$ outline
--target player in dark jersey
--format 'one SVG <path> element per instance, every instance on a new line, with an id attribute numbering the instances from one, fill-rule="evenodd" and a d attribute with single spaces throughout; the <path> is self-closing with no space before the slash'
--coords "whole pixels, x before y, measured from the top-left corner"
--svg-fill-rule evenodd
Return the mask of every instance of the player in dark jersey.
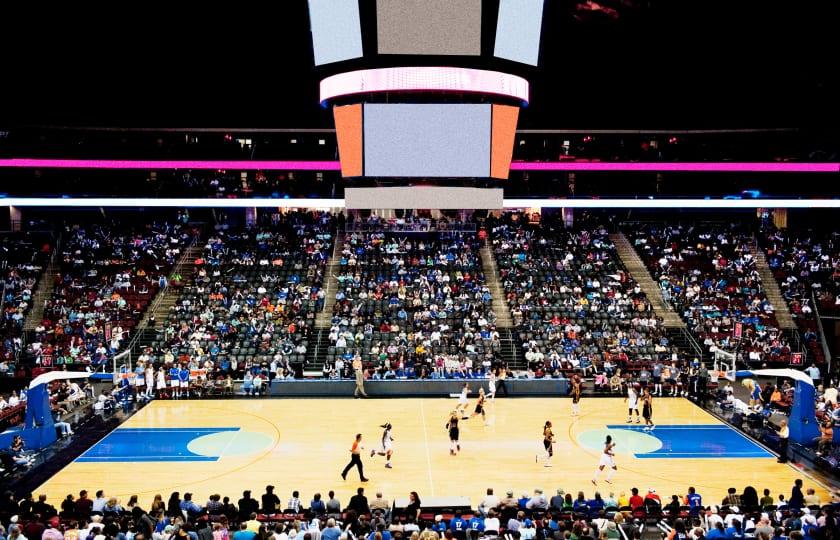
<path id="1" fill-rule="evenodd" d="M 577 374 L 572 378 L 572 388 L 571 392 L 572 402 L 572 416 L 578 416 L 580 413 L 579 405 L 581 397 L 582 389 L 582 382 Z"/>
<path id="2" fill-rule="evenodd" d="M 652 431 L 655 427 L 652 419 L 653 409 L 652 405 L 653 397 L 648 387 L 645 387 L 642 398 L 643 408 L 642 415 L 645 421 L 645 426 L 644 431 Z"/>
<path id="3" fill-rule="evenodd" d="M 470 417 L 471 418 L 480 414 L 485 426 L 488 425 L 486 418 L 486 413 L 484 408 L 486 399 L 485 394 L 483 387 L 479 388 L 479 394 L 474 411 Z"/>
<path id="4" fill-rule="evenodd" d="M 446 426 L 449 433 L 450 443 L 450 455 L 456 455 L 460 450 L 459 434 L 460 435 L 458 423 L 460 419 L 458 411 L 456 408 L 451 414 Z"/>
<path id="5" fill-rule="evenodd" d="M 555 439 L 552 429 L 552 424 L 550 421 L 546 421 L 544 425 L 543 434 L 543 445 L 545 450 L 544 465 L 546 467 L 552 467 L 551 460 L 553 456 L 553 443 Z M 534 460 L 539 462 L 539 455 L 537 455 Z"/>

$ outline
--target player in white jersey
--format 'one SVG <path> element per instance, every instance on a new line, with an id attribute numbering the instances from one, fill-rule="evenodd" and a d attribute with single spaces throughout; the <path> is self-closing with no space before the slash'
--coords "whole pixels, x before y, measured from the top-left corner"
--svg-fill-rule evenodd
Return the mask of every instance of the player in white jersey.
<path id="1" fill-rule="evenodd" d="M 640 416 L 638 406 L 639 398 L 637 384 L 630 381 L 626 384 L 627 388 L 625 400 L 628 404 L 628 414 L 627 423 L 631 423 L 632 421 L 633 412 L 635 411 L 636 421 L 635 419 L 636 424 L 640 423 Z"/>
<path id="2" fill-rule="evenodd" d="M 489 374 L 489 378 L 488 383 L 489 390 L 486 397 L 494 402 L 495 398 L 496 390 L 496 377 L 495 373 L 491 370 Z"/>
<path id="3" fill-rule="evenodd" d="M 145 382 L 146 384 L 145 395 L 147 399 L 151 399 L 154 395 L 155 381 L 155 373 L 154 368 L 150 361 L 146 368 L 145 373 Z"/>
<path id="4" fill-rule="evenodd" d="M 381 426 L 384 429 L 381 440 L 381 449 L 378 451 L 371 449 L 371 457 L 377 454 L 381 456 L 386 456 L 386 461 L 385 468 L 392 468 L 391 459 L 393 452 L 393 437 L 391 432 L 392 426 L 389 422 Z"/>
<path id="5" fill-rule="evenodd" d="M 606 478 L 606 482 L 612 484 L 611 478 L 617 469 L 617 467 L 614 461 L 614 450 L 615 444 L 612 440 L 611 436 L 607 435 L 603 452 L 600 458 L 598 467 L 596 470 L 592 480 L 593 485 L 597 485 L 598 476 L 605 467 L 610 467 Z"/>
<path id="6" fill-rule="evenodd" d="M 468 402 L 469 387 L 468 383 L 464 383 L 464 385 L 458 399 L 458 404 L 455 410 L 464 415 L 469 403 Z M 468 419 L 464 416 L 463 419 Z"/>

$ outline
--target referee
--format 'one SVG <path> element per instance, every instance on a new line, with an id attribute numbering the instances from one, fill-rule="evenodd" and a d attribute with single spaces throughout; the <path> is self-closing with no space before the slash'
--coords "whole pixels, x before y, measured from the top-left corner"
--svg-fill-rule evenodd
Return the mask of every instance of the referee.
<path id="1" fill-rule="evenodd" d="M 361 452 L 364 448 L 361 443 L 362 439 L 362 434 L 358 434 L 356 434 L 355 439 L 350 450 L 351 456 L 351 460 L 345 467 L 341 474 L 343 480 L 346 480 L 347 472 L 355 465 L 358 469 L 361 483 L 369 480 L 363 476 L 363 465 L 360 456 Z"/>

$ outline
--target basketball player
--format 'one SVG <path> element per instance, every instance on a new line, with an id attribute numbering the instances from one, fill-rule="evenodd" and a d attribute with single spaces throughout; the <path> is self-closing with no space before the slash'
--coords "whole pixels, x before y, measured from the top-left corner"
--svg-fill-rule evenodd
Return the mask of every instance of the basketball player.
<path id="1" fill-rule="evenodd" d="M 365 447 L 361 444 L 362 438 L 362 434 L 358 433 L 355 437 L 350 450 L 351 456 L 351 461 L 346 465 L 341 474 L 343 480 L 346 480 L 347 472 L 355 465 L 358 469 L 361 482 L 366 482 L 369 480 L 363 476 L 363 465 L 360 458 L 361 452 Z"/>
<path id="2" fill-rule="evenodd" d="M 486 419 L 486 414 L 484 408 L 486 399 L 485 394 L 483 387 L 479 387 L 479 394 L 476 405 L 474 411 L 470 417 L 471 418 L 475 416 L 480 414 L 485 426 L 489 425 Z"/>
<path id="3" fill-rule="evenodd" d="M 381 450 L 377 451 L 373 449 L 371 451 L 371 459 L 375 455 L 386 456 L 386 461 L 385 468 L 392 468 L 391 459 L 393 452 L 392 444 L 393 440 L 391 432 L 392 426 L 389 422 L 379 427 L 385 428 L 384 429 L 381 440 Z"/>
<path id="4" fill-rule="evenodd" d="M 635 411 L 636 423 L 640 423 L 640 418 L 638 404 L 638 391 L 635 383 L 631 381 L 628 381 L 627 386 L 627 393 L 624 401 L 628 403 L 628 414 L 627 423 L 632 423 L 633 410 Z"/>
<path id="5" fill-rule="evenodd" d="M 166 376 L 167 374 L 165 369 L 162 365 L 157 372 L 157 380 L 156 384 L 157 392 L 158 397 L 166 397 L 167 389 L 167 381 Z"/>
<path id="6" fill-rule="evenodd" d="M 174 399 L 180 398 L 180 383 L 179 376 L 180 368 L 175 364 L 173 364 L 169 371 L 169 378 L 172 395 L 171 397 Z"/>
<path id="7" fill-rule="evenodd" d="M 642 429 L 645 431 L 652 431 L 655 427 L 655 426 L 652 420 L 652 396 L 649 387 L 645 387 L 642 399 L 643 405 L 643 411 L 642 415 L 645 421 L 645 428 Z"/>
<path id="8" fill-rule="evenodd" d="M 555 439 L 552 429 L 552 424 L 550 421 L 546 421 L 544 425 L 543 434 L 543 444 L 545 451 L 545 458 L 544 467 L 552 467 L 551 460 L 553 456 L 553 443 Z M 539 455 L 535 456 L 535 461 L 539 462 Z"/>
<path id="9" fill-rule="evenodd" d="M 612 484 L 611 478 L 617 469 L 617 467 L 614 461 L 614 450 L 615 444 L 612 440 L 611 436 L 607 434 L 603 452 L 600 458 L 599 465 L 595 472 L 594 476 L 592 480 L 593 485 L 597 485 L 597 481 L 600 473 L 605 467 L 609 467 L 610 469 L 607 474 L 606 482 Z"/>
<path id="10" fill-rule="evenodd" d="M 469 387 L 468 383 L 464 383 L 462 390 L 459 396 L 459 400 L 455 410 L 462 414 L 462 419 L 466 420 L 469 417 L 465 416 L 468 405 L 468 399 Z"/>
<path id="11" fill-rule="evenodd" d="M 450 445 L 450 455 L 456 455 L 460 452 L 459 431 L 458 423 L 460 414 L 457 409 L 451 412 L 450 417 L 446 425 L 446 429 L 449 431 Z"/>
<path id="12" fill-rule="evenodd" d="M 494 402 L 495 401 L 496 387 L 496 377 L 495 373 L 491 370 L 488 377 L 489 378 L 488 383 L 489 391 L 487 395 L 487 398 Z"/>
<path id="13" fill-rule="evenodd" d="M 574 375 L 572 379 L 572 389 L 571 393 L 572 399 L 572 416 L 577 416 L 580 414 L 579 405 L 582 389 L 582 383 L 578 375 Z"/>

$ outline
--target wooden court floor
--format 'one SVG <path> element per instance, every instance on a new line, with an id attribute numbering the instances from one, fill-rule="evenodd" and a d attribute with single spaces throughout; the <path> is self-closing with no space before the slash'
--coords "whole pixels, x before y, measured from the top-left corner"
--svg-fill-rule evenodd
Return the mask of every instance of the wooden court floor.
<path id="1" fill-rule="evenodd" d="M 267 484 L 273 484 L 284 505 L 293 490 L 299 490 L 305 504 L 316 491 L 325 494 L 333 488 L 343 505 L 361 484 L 354 469 L 344 482 L 338 474 L 349 459 L 349 448 L 356 432 L 363 432 L 366 449 L 362 459 L 370 482 L 364 485 L 370 498 L 380 489 L 386 498 L 404 497 L 413 489 L 422 497 L 465 495 L 477 506 L 489 486 L 501 496 L 510 488 L 518 496 L 539 487 L 551 496 L 558 487 L 573 494 L 582 489 L 589 497 L 595 489 L 591 483 L 608 427 L 618 442 L 616 460 L 619 469 L 610 486 L 601 478 L 597 489 L 604 495 L 654 487 L 664 500 L 694 485 L 706 504 L 719 503 L 728 488 L 749 485 L 789 496 L 795 478 L 801 478 L 827 501 L 828 490 L 791 466 L 779 464 L 759 447 L 683 398 L 655 400 L 657 428 L 652 437 L 626 425 L 626 406 L 620 398 L 583 399 L 580 417 L 572 419 L 568 398 L 499 399 L 488 405 L 487 426 L 478 417 L 461 422 L 462 454 L 450 457 L 445 423 L 456 399 L 278 399 L 203 401 L 156 401 L 144 408 L 88 452 L 55 475 L 34 493 L 45 493 L 54 504 L 83 488 L 91 492 L 99 489 L 126 502 L 131 494 L 139 494 L 141 506 L 148 507 L 155 493 L 167 499 L 171 491 L 190 492 L 201 505 L 215 492 L 236 501 L 247 488 L 258 498 Z M 393 423 L 394 450 L 393 469 L 385 469 L 383 457 L 370 458 L 369 449 L 379 447 L 380 424 Z M 534 460 L 542 445 L 542 426 L 547 419 L 552 420 L 557 440 L 551 469 Z"/>

